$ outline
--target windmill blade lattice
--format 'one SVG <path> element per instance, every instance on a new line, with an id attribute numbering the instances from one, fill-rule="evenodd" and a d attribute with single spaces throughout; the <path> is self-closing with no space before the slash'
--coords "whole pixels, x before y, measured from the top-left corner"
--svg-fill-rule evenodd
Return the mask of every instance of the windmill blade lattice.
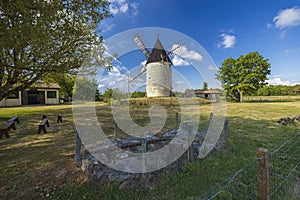
<path id="1" fill-rule="evenodd" d="M 138 67 L 137 67 L 134 69 L 130 71 L 131 72 L 127 74 L 129 83 L 137 85 L 144 84 L 146 81 L 146 76 L 145 71 L 146 73 L 146 67 L 142 65 Z"/>
<path id="2" fill-rule="evenodd" d="M 176 56 L 180 56 L 180 58 L 183 53 L 183 45 L 179 42 L 175 42 L 177 43 L 174 43 L 171 45 L 170 46 L 168 49 L 168 55 L 172 57 Z"/>
<path id="3" fill-rule="evenodd" d="M 139 48 L 142 52 L 146 58 L 147 60 L 150 56 L 150 52 L 146 47 L 147 43 L 144 37 L 139 33 L 135 34 L 137 35 L 134 35 L 134 40 Z"/>

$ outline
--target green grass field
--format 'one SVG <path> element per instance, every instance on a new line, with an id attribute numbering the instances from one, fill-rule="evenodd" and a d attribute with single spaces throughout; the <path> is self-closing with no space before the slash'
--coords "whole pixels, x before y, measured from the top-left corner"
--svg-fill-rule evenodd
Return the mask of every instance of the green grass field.
<path id="1" fill-rule="evenodd" d="M 11 116 L 18 115 L 21 123 L 16 125 L 17 131 L 10 131 L 10 139 L 3 137 L 0 141 L 0 199 L 37 199 L 45 197 L 51 199 L 182 199 L 191 199 L 202 194 L 215 187 L 241 167 L 255 157 L 257 148 L 262 147 L 271 149 L 299 130 L 299 124 L 287 126 L 278 125 L 276 121 L 280 118 L 286 116 L 294 116 L 300 113 L 300 102 L 295 100 L 290 102 L 236 103 L 228 103 L 226 116 L 229 120 L 229 140 L 223 150 L 213 153 L 207 158 L 187 165 L 181 173 L 164 176 L 162 183 L 154 189 L 133 189 L 120 191 L 116 184 L 104 187 L 89 182 L 87 177 L 74 163 L 75 131 L 71 105 L 45 106 L 39 106 L 8 108 L 0 108 L 0 125 L 4 124 Z M 108 133 L 113 131 L 110 122 L 112 118 L 109 108 L 104 104 L 97 103 L 96 108 L 99 122 L 104 125 Z M 57 124 L 54 116 L 49 116 L 50 126 L 46 134 L 37 135 L 38 124 L 41 120 L 41 114 L 63 114 L 63 124 Z M 147 122 L 147 117 L 143 120 L 138 120 L 147 114 L 147 106 L 142 105 L 138 108 L 133 108 L 133 117 L 136 123 L 143 125 Z M 208 122 L 210 110 L 210 105 L 201 105 L 201 126 L 205 129 Z M 176 106 L 167 106 L 168 114 L 173 116 L 176 111 Z M 172 117 L 167 122 L 166 128 L 173 128 Z"/>
<path id="2" fill-rule="evenodd" d="M 286 95 L 288 96 L 245 96 L 243 99 L 243 101 L 248 102 L 291 102 L 298 101 L 300 100 L 300 96 L 290 96 Z"/>

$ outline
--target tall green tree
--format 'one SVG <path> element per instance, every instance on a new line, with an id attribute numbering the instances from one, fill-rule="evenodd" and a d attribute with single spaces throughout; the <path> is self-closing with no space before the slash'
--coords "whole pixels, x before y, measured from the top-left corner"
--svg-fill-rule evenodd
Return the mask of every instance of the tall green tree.
<path id="1" fill-rule="evenodd" d="M 60 88 L 60 95 L 63 96 L 68 99 L 71 99 L 73 94 L 73 90 L 75 82 L 76 76 L 74 73 L 58 73 L 56 74 L 51 74 L 43 80 L 45 81 L 43 82 L 50 82 L 48 83 L 54 82 L 59 84 Z"/>
<path id="2" fill-rule="evenodd" d="M 50 73 L 66 73 L 70 70 L 78 68 L 90 52 L 92 48 L 101 42 L 101 37 L 99 37 L 96 31 L 97 24 L 105 18 L 111 16 L 108 10 L 109 2 L 111 1 L 105 0 L 90 1 L 84 0 L 6 0 L 1 0 L 0 5 L 0 101 L 12 93 L 26 88 L 30 86 L 34 83 L 42 79 Z"/>
<path id="3" fill-rule="evenodd" d="M 205 82 L 204 81 L 202 89 L 204 90 L 208 90 L 208 84 L 209 83 Z"/>
<path id="4" fill-rule="evenodd" d="M 216 73 L 216 78 L 220 80 L 224 89 L 226 92 L 227 96 L 239 102 L 242 102 L 243 96 L 245 94 L 249 95 L 257 92 L 257 90 L 267 84 L 266 81 L 268 79 L 267 76 L 271 73 L 270 68 L 271 66 L 267 59 L 264 59 L 262 55 L 257 52 L 251 52 L 246 55 L 241 55 L 238 59 L 229 58 L 224 61 L 219 69 L 217 75 Z"/>

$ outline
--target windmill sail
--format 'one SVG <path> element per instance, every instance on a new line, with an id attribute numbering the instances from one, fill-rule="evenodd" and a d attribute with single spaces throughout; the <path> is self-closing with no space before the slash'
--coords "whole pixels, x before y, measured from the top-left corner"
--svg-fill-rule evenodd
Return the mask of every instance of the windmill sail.
<path id="1" fill-rule="evenodd" d="M 147 59 L 149 58 L 150 54 L 149 50 L 147 49 L 139 34 L 135 34 L 137 35 L 134 35 L 134 41 L 135 41 L 137 45 L 140 49 Z"/>
<path id="2" fill-rule="evenodd" d="M 130 76 L 129 82 L 138 81 L 138 82 L 143 81 L 143 78 L 142 78 L 138 80 L 137 79 L 146 71 L 146 67 L 144 66 L 139 72 L 135 71 L 131 72 L 132 73 L 128 76 Z"/>

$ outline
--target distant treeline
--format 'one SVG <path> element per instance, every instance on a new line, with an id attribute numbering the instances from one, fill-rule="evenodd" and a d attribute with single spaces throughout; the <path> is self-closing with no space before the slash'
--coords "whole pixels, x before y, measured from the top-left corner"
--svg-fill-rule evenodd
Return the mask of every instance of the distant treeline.
<path id="1" fill-rule="evenodd" d="M 262 88 L 259 89 L 255 95 L 260 96 L 276 96 L 293 95 L 300 95 L 300 85 L 298 84 L 293 86 L 279 85 L 272 85 L 266 86 Z"/>

